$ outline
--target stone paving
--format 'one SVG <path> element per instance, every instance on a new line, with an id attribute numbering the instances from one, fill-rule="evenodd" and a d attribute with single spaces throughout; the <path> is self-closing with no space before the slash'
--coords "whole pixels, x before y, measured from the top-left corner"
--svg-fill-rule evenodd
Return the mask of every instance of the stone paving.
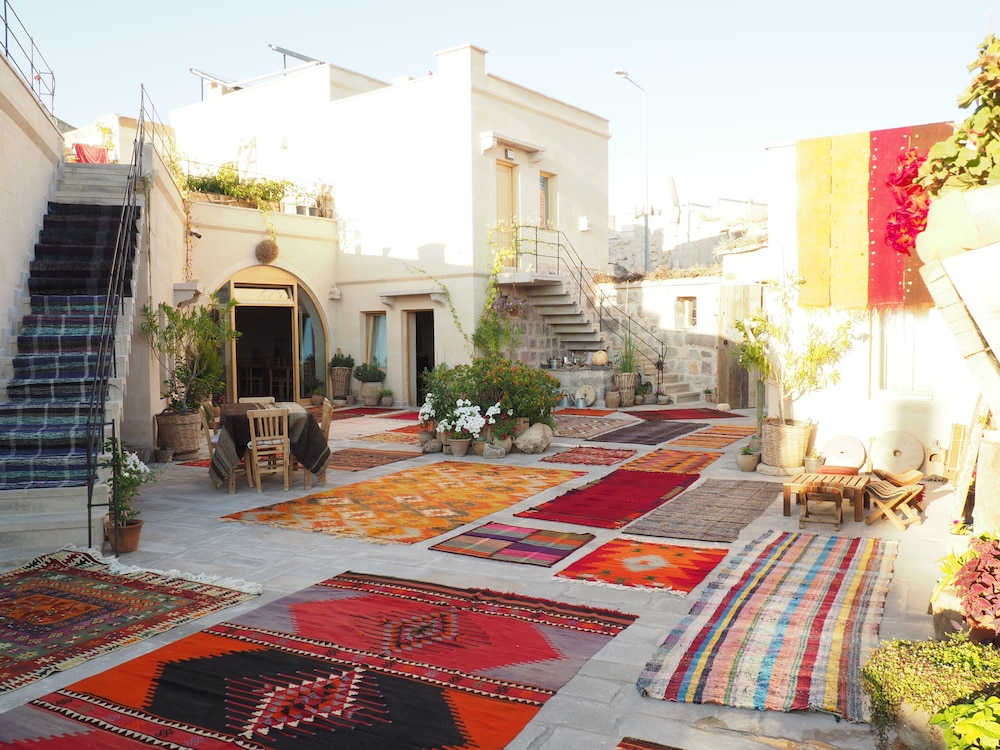
<path id="1" fill-rule="evenodd" d="M 820 712 L 759 712 L 718 706 L 670 703 L 640 696 L 634 684 L 647 659 L 692 606 L 705 583 L 685 597 L 661 591 L 600 586 L 554 577 L 553 573 L 621 532 L 514 518 L 513 514 L 615 470 L 616 466 L 571 466 L 588 474 L 489 516 L 488 520 L 596 534 L 597 540 L 552 568 L 500 562 L 429 550 L 430 545 L 459 531 L 414 545 L 374 544 L 355 539 L 217 521 L 222 515 L 306 494 L 300 474 L 287 494 L 273 476 L 261 496 L 241 483 L 236 494 L 212 489 L 207 469 L 169 464 L 155 484 L 145 487 L 139 502 L 145 524 L 139 551 L 122 557 L 124 563 L 162 570 L 176 569 L 248 579 L 264 584 L 261 598 L 201 619 L 0 697 L 1 712 L 249 609 L 344 571 L 400 576 L 459 587 L 476 586 L 639 614 L 639 619 L 587 663 L 510 744 L 510 748 L 555 750 L 612 749 L 625 735 L 692 750 L 725 744 L 728 750 L 768 747 L 861 750 L 875 747 L 868 725 L 844 722 Z M 925 638 L 934 632 L 926 603 L 938 577 L 937 562 L 960 538 L 950 535 L 951 485 L 928 483 L 925 522 L 900 533 L 885 521 L 869 526 L 846 519 L 838 533 L 829 525 L 808 527 L 810 533 L 884 537 L 901 541 L 881 628 L 881 637 Z M 735 552 L 767 530 L 798 531 L 798 517 L 783 517 L 780 494 L 729 548 Z M 384 430 L 384 421 L 363 417 L 332 422 L 331 449 L 374 446 L 356 438 Z M 453 457 L 434 454 L 358 472 L 329 471 L 326 486 L 338 486 Z M 772 477 L 738 471 L 734 457 L 744 439 L 722 449 L 724 455 L 700 475 L 705 478 L 775 481 Z M 559 437 L 544 455 L 513 454 L 501 460 L 514 465 L 553 467 L 540 459 L 583 441 Z M 635 449 L 640 457 L 658 446 L 586 443 Z M 740 419 L 727 419 L 725 424 L 753 424 L 749 409 Z M 463 461 L 483 461 L 470 454 Z"/>

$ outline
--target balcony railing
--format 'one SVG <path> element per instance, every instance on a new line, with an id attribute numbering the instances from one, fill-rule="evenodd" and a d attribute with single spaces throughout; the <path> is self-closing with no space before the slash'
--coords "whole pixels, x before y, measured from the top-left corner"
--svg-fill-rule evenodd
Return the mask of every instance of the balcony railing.
<path id="1" fill-rule="evenodd" d="M 12 67 L 18 71 L 29 87 L 50 114 L 54 114 L 55 76 L 8 0 L 0 0 L 2 4 L 3 36 L 2 40 L 4 56 Z"/>

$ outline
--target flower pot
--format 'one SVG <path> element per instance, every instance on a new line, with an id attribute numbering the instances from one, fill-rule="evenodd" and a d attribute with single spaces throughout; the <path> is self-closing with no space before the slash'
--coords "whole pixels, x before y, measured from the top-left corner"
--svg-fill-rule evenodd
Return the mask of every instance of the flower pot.
<path id="1" fill-rule="evenodd" d="M 163 464 L 169 463 L 173 460 L 174 452 L 174 448 L 163 448 L 154 450 L 156 463 Z"/>
<path id="2" fill-rule="evenodd" d="M 393 403 L 393 396 L 382 396 L 380 402 L 382 407 L 391 407 Z"/>
<path id="3" fill-rule="evenodd" d="M 344 399 L 347 405 L 351 406 L 356 404 L 357 399 L 355 395 L 349 394 Z"/>
<path id="4" fill-rule="evenodd" d="M 324 396 L 320 394 L 313 394 L 311 397 L 311 404 L 314 406 L 322 406 L 324 400 Z"/>
<path id="5" fill-rule="evenodd" d="M 173 448 L 175 457 L 184 457 L 193 456 L 198 453 L 202 445 L 201 426 L 201 418 L 197 409 L 192 409 L 187 412 L 173 413 L 165 413 L 156 415 L 158 443 L 165 447 Z"/>
<path id="6" fill-rule="evenodd" d="M 496 438 L 492 441 L 493 445 L 503 448 L 506 454 L 510 454 L 513 444 L 513 438 L 510 436 L 502 438 Z"/>
<path id="7" fill-rule="evenodd" d="M 638 375 L 633 372 L 628 373 L 620 373 L 616 375 L 616 380 L 621 396 L 621 406 L 626 407 L 634 406 L 635 400 L 635 388 Z"/>
<path id="8" fill-rule="evenodd" d="M 380 393 L 382 386 L 380 381 L 374 382 L 362 382 L 360 390 L 360 396 L 363 404 L 370 407 L 379 405 L 381 397 Z"/>
<path id="9" fill-rule="evenodd" d="M 449 443 L 452 455 L 459 457 L 465 456 L 469 449 L 472 440 L 467 438 L 461 439 L 449 438 Z"/>
<path id="10" fill-rule="evenodd" d="M 331 396 L 335 399 L 346 399 L 349 392 L 350 379 L 352 370 L 350 367 L 333 367 L 329 369 L 331 380 Z"/>
<path id="11" fill-rule="evenodd" d="M 616 409 L 621 405 L 621 396 L 620 391 L 608 391 L 605 395 L 605 404 L 607 408 Z"/>
<path id="12" fill-rule="evenodd" d="M 486 444 L 486 442 L 481 440 L 473 441 L 472 446 L 473 451 L 476 455 L 481 457 L 483 455 L 483 451 Z"/>
<path id="13" fill-rule="evenodd" d="M 642 394 L 636 393 L 634 397 L 634 405 L 643 405 L 645 402 L 645 398 Z"/>
<path id="14" fill-rule="evenodd" d="M 418 442 L 422 446 L 429 442 L 434 436 L 434 432 L 431 430 L 422 430 L 417 433 Z"/>
<path id="15" fill-rule="evenodd" d="M 668 405 L 670 402 L 670 397 L 665 394 L 658 394 L 656 398 L 657 405 Z"/>
<path id="16" fill-rule="evenodd" d="M 760 460 L 760 453 L 754 453 L 748 454 L 740 453 L 736 453 L 736 462 L 739 469 L 745 472 L 754 472 Z"/>
<path id="17" fill-rule="evenodd" d="M 134 552 L 138 548 L 141 531 L 144 522 L 139 519 L 129 519 L 117 529 L 117 541 L 111 516 L 105 516 L 104 521 L 105 537 L 110 544 L 112 551 L 120 554 Z"/>

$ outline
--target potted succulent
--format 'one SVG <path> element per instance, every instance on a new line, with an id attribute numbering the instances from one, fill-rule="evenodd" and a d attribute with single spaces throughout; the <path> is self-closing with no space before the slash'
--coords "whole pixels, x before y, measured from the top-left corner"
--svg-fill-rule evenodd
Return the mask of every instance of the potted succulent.
<path id="1" fill-rule="evenodd" d="M 105 441 L 101 466 L 108 471 L 107 480 L 109 492 L 109 511 L 104 520 L 105 537 L 111 545 L 113 551 L 120 554 L 135 551 L 138 547 L 143 521 L 137 518 L 140 512 L 135 506 L 135 498 L 139 495 L 142 485 L 156 480 L 156 475 L 134 452 L 124 449 L 119 440 L 110 438 Z"/>
<path id="2" fill-rule="evenodd" d="M 759 448 L 755 441 L 751 440 L 751 442 L 741 448 L 736 455 L 736 462 L 738 467 L 741 471 L 748 472 L 756 471 L 756 468 L 760 460 L 760 455 Z"/>
<path id="3" fill-rule="evenodd" d="M 379 392 L 381 406 L 386 407 L 391 407 L 393 403 L 393 393 L 392 389 L 388 388 L 382 388 Z"/>
<path id="4" fill-rule="evenodd" d="M 714 389 L 710 388 L 706 388 L 703 392 L 705 403 L 712 403 L 714 400 Z"/>
<path id="5" fill-rule="evenodd" d="M 153 354 L 165 370 L 164 394 L 167 404 L 165 410 L 156 416 L 159 442 L 175 449 L 175 457 L 197 454 L 201 444 L 199 406 L 225 384 L 225 370 L 221 355 L 224 346 L 241 335 L 231 325 L 231 312 L 237 303 L 236 299 L 222 304 L 214 294 L 205 305 L 193 304 L 175 307 L 162 302 L 157 308 L 145 304 L 140 329 L 149 339 Z"/>
<path id="6" fill-rule="evenodd" d="M 353 373 L 354 377 L 361 382 L 360 396 L 364 405 L 369 406 L 377 406 L 381 397 L 381 384 L 387 373 L 379 367 L 377 361 L 373 358 L 369 362 L 360 364 L 354 368 Z"/>
<path id="7" fill-rule="evenodd" d="M 324 387 L 321 385 L 314 388 L 311 395 L 311 404 L 314 406 L 322 406 L 325 396 Z"/>
<path id="8" fill-rule="evenodd" d="M 355 365 L 353 356 L 343 354 L 339 348 L 328 363 L 328 369 L 331 379 L 331 397 L 335 400 L 346 400 L 350 390 L 350 383 L 351 373 Z"/>

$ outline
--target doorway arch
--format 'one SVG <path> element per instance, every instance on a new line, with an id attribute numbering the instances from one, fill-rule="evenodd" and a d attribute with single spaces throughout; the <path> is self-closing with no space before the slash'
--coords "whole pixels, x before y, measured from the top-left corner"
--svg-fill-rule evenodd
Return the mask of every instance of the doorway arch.
<path id="1" fill-rule="evenodd" d="M 232 312 L 232 324 L 242 334 L 228 346 L 224 356 L 226 368 L 226 399 L 234 403 L 242 396 L 273 396 L 280 401 L 295 401 L 309 399 L 315 389 L 326 386 L 327 339 L 326 328 L 317 299 L 298 277 L 282 269 L 263 264 L 240 270 L 216 290 L 221 301 L 238 300 Z"/>

